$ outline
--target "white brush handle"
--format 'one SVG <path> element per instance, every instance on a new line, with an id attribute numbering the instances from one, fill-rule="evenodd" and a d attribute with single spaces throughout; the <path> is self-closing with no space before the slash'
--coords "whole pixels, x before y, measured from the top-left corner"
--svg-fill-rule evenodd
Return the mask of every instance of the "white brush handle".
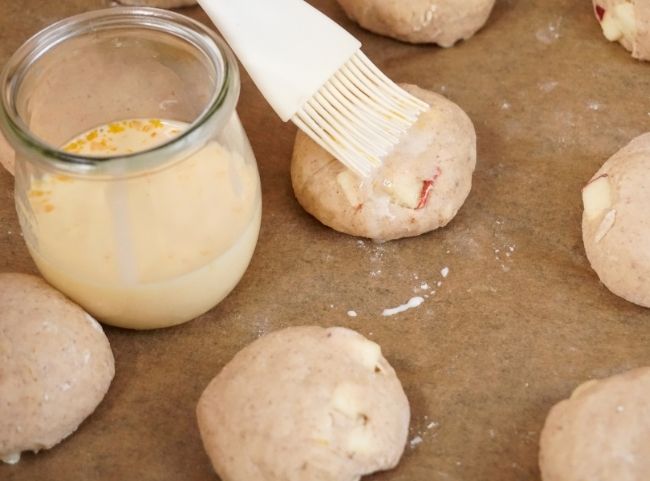
<path id="1" fill-rule="evenodd" d="M 197 0 L 218 28 L 267 100 L 282 120 L 286 122 L 318 91 L 320 87 L 342 67 L 361 47 L 360 42 L 334 22 L 303 0 Z"/>

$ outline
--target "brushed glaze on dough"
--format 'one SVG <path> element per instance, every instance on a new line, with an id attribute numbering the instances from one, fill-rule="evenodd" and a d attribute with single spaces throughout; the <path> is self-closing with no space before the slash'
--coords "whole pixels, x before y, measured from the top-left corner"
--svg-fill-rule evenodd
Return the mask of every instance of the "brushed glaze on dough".
<path id="1" fill-rule="evenodd" d="M 360 179 L 299 130 L 296 137 L 291 167 L 292 186 L 297 199 L 304 209 L 324 224 L 343 233 L 384 241 L 420 235 L 446 225 L 456 214 L 469 194 L 476 161 L 476 135 L 472 122 L 459 106 L 439 95 L 412 85 L 401 86 L 431 106 L 427 112 L 423 113 L 370 179 Z M 421 194 L 428 187 L 424 200 Z"/>

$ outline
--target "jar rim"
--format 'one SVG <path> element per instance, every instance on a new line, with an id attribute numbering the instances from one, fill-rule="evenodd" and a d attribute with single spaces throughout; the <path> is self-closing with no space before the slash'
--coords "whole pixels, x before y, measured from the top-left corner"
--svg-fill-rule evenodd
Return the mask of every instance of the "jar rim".
<path id="1" fill-rule="evenodd" d="M 214 129 L 222 129 L 236 108 L 240 89 L 238 66 L 233 53 L 223 40 L 213 31 L 196 20 L 172 11 L 149 7 L 113 7 L 83 13 L 65 18 L 45 28 L 27 40 L 10 58 L 0 75 L 0 126 L 10 142 L 14 140 L 14 147 L 38 153 L 39 157 L 45 157 L 50 165 L 59 170 L 74 174 L 110 174 L 148 170 L 164 165 L 184 152 L 189 144 L 204 143 L 213 135 L 203 133 L 201 127 L 209 123 L 215 123 Z M 90 157 L 69 152 L 53 146 L 34 136 L 17 111 L 15 100 L 22 78 L 31 66 L 50 51 L 66 41 L 93 32 L 126 27 L 135 27 L 158 31 L 178 37 L 206 55 L 217 75 L 213 94 L 203 110 L 178 136 L 146 150 L 118 155 L 96 156 Z"/>

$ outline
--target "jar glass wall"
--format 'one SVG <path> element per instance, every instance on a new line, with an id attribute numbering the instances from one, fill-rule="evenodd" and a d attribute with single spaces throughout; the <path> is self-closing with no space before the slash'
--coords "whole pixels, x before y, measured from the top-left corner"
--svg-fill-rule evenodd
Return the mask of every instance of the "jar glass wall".
<path id="1" fill-rule="evenodd" d="M 258 236 L 261 214 L 261 196 L 256 161 L 235 110 L 240 87 L 236 62 L 223 42 L 200 24 L 172 12 L 143 8 L 113 8 L 76 16 L 53 25 L 28 41 L 10 60 L 2 76 L 2 108 L 0 125 L 16 151 L 16 205 L 26 244 L 41 273 L 52 284 L 104 322 L 119 326 L 143 329 L 173 325 L 190 320 L 213 307 L 234 288 L 249 264 Z"/>

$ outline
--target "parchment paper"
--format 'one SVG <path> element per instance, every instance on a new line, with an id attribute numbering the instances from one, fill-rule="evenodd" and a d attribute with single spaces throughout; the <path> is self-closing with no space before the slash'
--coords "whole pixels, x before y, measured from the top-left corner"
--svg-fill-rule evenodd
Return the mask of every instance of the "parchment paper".
<path id="1" fill-rule="evenodd" d="M 0 466 L 0 480 L 169 481 L 216 480 L 199 438 L 193 409 L 204 386 L 239 349 L 266 332 L 286 326 L 310 323 L 353 327 L 380 344 L 401 378 L 412 406 L 412 429 L 405 455 L 396 470 L 369 478 L 373 481 L 538 481 L 537 455 L 539 434 L 548 409 L 583 381 L 650 364 L 650 312 L 615 297 L 602 286 L 586 260 L 581 239 L 581 187 L 610 155 L 637 135 L 650 129 L 650 65 L 633 60 L 628 52 L 603 38 L 588 0 L 499 0 L 487 26 L 470 40 L 448 50 L 430 46 L 412 46 L 364 32 L 347 20 L 334 0 L 317 0 L 312 2 L 360 38 L 369 57 L 392 78 L 442 92 L 468 112 L 478 131 L 479 160 L 471 195 L 455 220 L 442 230 L 410 240 L 377 244 L 339 234 L 319 224 L 299 207 L 292 195 L 288 169 L 295 127 L 280 123 L 245 74 L 239 111 L 258 158 L 263 185 L 264 211 L 260 242 L 248 272 L 234 292 L 213 311 L 182 327 L 143 333 L 107 328 L 117 363 L 117 374 L 106 399 L 76 433 L 50 452 L 26 456 L 16 467 Z M 30 35 L 59 18 L 101 6 L 100 0 L 72 0 L 64 2 L 0 0 L 0 65 Z M 0 172 L 0 271 L 36 272 L 21 238 L 13 205 L 11 175 Z M 383 309 L 401 305 L 415 295 L 427 296 L 423 305 L 393 317 L 382 317 Z M 183 12 L 207 23 L 207 17 L 196 7 Z"/>

